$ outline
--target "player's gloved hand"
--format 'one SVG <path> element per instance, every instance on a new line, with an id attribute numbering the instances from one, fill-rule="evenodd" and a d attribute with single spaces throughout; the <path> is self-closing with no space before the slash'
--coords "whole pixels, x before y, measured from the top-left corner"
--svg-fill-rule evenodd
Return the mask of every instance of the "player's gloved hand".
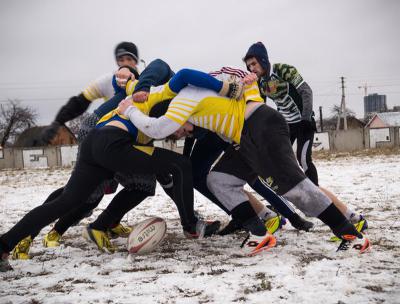
<path id="1" fill-rule="evenodd" d="M 41 137 L 44 143 L 48 144 L 53 140 L 57 133 L 59 128 L 61 125 L 59 122 L 55 121 L 53 121 L 50 126 L 46 127 L 42 132 Z"/>

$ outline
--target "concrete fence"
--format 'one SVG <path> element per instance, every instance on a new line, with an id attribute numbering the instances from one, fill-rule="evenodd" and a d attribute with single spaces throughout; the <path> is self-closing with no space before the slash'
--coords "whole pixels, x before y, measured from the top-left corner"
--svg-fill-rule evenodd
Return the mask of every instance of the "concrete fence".
<path id="1" fill-rule="evenodd" d="M 351 151 L 359 150 L 369 148 L 400 147 L 400 140 L 399 127 L 394 127 L 390 128 L 368 129 L 361 128 L 344 131 L 332 131 L 315 134 L 314 139 L 313 150 Z M 39 147 L 35 148 L 10 148 L 0 149 L 0 169 L 15 168 L 19 169 L 26 168 L 68 167 L 72 167 L 75 163 L 78 149 L 76 145 L 70 146 Z M 155 141 L 156 146 L 182 153 L 183 147 L 183 140 L 175 142 L 169 141 Z M 296 148 L 296 142 L 293 147 Z"/>
<path id="2" fill-rule="evenodd" d="M 67 145 L 63 146 L 40 147 L 30 148 L 10 148 L 0 149 L 0 169 L 14 168 L 16 169 L 31 168 L 68 167 L 72 167 L 75 163 L 77 158 L 78 146 L 76 145 Z M 154 146 L 156 146 L 182 153 L 183 147 L 183 141 L 181 140 L 175 142 L 167 141 L 156 141 Z"/>

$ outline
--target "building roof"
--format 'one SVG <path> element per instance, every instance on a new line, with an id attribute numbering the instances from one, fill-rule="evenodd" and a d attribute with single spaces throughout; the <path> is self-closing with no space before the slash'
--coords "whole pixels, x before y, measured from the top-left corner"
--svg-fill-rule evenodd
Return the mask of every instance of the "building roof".
<path id="1" fill-rule="evenodd" d="M 14 147 L 36 147 L 47 146 L 47 144 L 42 141 L 42 133 L 46 126 L 34 126 L 22 132 L 18 137 L 15 143 L 14 142 Z M 70 130 L 66 126 L 62 126 L 57 132 L 57 134 L 50 144 L 51 145 L 63 145 L 76 144 L 76 139 Z"/>
<path id="2" fill-rule="evenodd" d="M 368 123 L 366 127 L 370 127 L 369 126 L 376 117 L 380 119 L 386 126 L 387 127 L 396 127 L 400 126 L 400 112 L 381 112 L 383 113 L 378 113 L 374 115 Z"/>

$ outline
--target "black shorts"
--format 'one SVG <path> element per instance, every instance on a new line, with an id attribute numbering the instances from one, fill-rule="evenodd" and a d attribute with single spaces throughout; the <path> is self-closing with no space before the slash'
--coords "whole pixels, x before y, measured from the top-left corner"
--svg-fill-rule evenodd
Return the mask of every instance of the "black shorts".
<path id="1" fill-rule="evenodd" d="M 295 156 L 290 142 L 288 126 L 283 116 L 273 109 L 265 105 L 261 105 L 246 121 L 242 133 L 240 146 L 231 146 L 225 153 L 213 169 L 214 171 L 221 172 L 233 175 L 246 181 L 251 184 L 259 176 L 271 182 L 271 187 L 281 196 L 307 177 L 299 166 Z"/>

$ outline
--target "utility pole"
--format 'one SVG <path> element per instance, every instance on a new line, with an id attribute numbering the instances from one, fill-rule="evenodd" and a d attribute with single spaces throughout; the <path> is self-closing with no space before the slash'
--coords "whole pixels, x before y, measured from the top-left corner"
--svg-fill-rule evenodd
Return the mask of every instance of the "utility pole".
<path id="1" fill-rule="evenodd" d="M 367 93 L 368 87 L 371 87 L 366 84 L 368 83 L 366 83 L 362 86 L 358 86 L 359 89 L 364 89 L 364 96 L 367 96 Z"/>
<path id="2" fill-rule="evenodd" d="M 341 77 L 341 83 L 342 95 L 341 104 L 338 116 L 337 124 L 337 128 L 335 129 L 339 130 L 340 128 L 340 123 L 342 116 L 344 120 L 344 130 L 347 130 L 347 117 L 345 99 L 345 94 L 344 77 Z"/>
<path id="3" fill-rule="evenodd" d="M 323 121 L 322 110 L 322 106 L 319 106 L 320 121 L 320 127 L 322 133 L 323 131 Z"/>

